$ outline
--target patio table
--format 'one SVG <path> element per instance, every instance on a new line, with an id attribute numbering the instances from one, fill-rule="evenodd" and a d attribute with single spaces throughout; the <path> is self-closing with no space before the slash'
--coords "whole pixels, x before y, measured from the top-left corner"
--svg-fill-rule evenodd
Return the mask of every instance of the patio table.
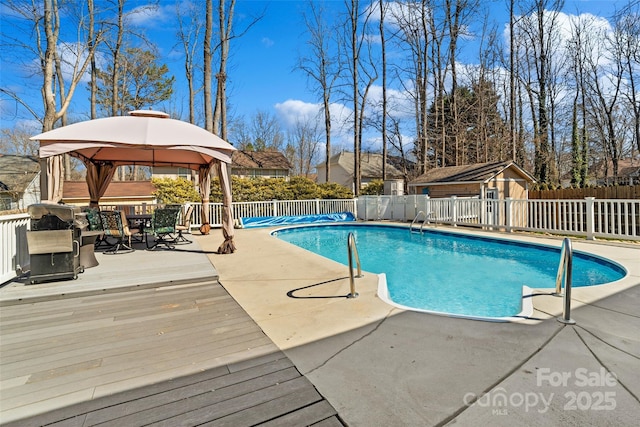
<path id="1" fill-rule="evenodd" d="M 146 239 L 146 234 L 144 230 L 151 225 L 152 214 L 132 214 L 130 215 L 126 215 L 127 219 L 129 223 L 129 228 L 132 229 L 136 228 L 140 230 L 139 232 L 142 236 L 140 241 L 145 243 Z"/>

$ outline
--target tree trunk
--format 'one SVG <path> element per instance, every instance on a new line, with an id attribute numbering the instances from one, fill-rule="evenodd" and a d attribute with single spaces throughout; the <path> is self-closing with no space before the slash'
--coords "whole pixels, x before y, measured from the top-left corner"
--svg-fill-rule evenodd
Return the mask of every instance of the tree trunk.
<path id="1" fill-rule="evenodd" d="M 386 121 L 387 117 L 387 73 L 386 54 L 385 33 L 384 29 L 385 17 L 385 4 L 383 0 L 379 0 L 378 6 L 380 10 L 380 15 L 379 28 L 381 48 L 382 64 L 382 127 L 381 131 L 382 145 L 382 177 L 383 181 L 387 179 L 387 172 L 386 168 L 387 158 L 387 125 Z"/>
<path id="2" fill-rule="evenodd" d="M 213 27 L 213 0 L 206 0 L 206 13 L 205 32 L 203 44 L 204 46 L 203 72 L 204 86 L 204 102 L 205 124 L 205 129 L 210 132 L 214 132 L 212 87 L 212 58 L 213 54 L 211 46 Z"/>

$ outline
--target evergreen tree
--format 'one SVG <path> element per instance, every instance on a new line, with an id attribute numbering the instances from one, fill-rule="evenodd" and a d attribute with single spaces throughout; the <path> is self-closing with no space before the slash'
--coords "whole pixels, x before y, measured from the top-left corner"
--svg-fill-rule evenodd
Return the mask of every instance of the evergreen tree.
<path id="1" fill-rule="evenodd" d="M 116 115 L 124 115 L 133 110 L 137 110 L 155 105 L 170 98 L 173 92 L 173 85 L 175 77 L 166 75 L 169 71 L 165 64 L 159 65 L 157 54 L 151 51 L 138 48 L 128 48 L 120 58 L 117 65 L 120 69 L 119 72 L 117 108 Z M 102 112 L 111 115 L 112 88 L 108 82 L 113 70 L 113 64 L 110 64 L 107 69 L 98 71 L 98 87 L 96 97 L 97 104 Z"/>
<path id="2" fill-rule="evenodd" d="M 450 95 L 446 94 L 431 105 L 428 118 L 430 138 L 434 143 L 445 135 L 445 165 L 456 165 L 456 158 L 459 165 L 479 163 L 503 160 L 509 156 L 507 126 L 498 109 L 499 97 L 491 82 L 482 80 L 469 87 L 465 86 L 457 86 L 456 91 L 457 121 L 453 113 L 452 100 Z"/>

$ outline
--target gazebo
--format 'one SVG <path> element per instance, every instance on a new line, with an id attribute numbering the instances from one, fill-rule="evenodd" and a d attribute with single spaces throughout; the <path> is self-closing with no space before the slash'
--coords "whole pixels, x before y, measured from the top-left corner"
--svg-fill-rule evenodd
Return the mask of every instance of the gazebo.
<path id="1" fill-rule="evenodd" d="M 46 170 L 41 171 L 46 177 L 45 191 L 49 202 L 59 202 L 62 197 L 62 173 L 61 154 L 68 154 L 80 159 L 87 168 L 86 179 L 90 196 L 90 206 L 97 206 L 105 192 L 118 166 L 129 165 L 182 167 L 198 171 L 200 179 L 200 191 L 202 198 L 203 233 L 208 234 L 209 219 L 210 173 L 213 167 L 220 179 L 223 195 L 223 229 L 224 241 L 217 253 L 234 253 L 231 185 L 226 165 L 230 163 L 234 147 L 214 134 L 187 122 L 172 119 L 162 111 L 131 111 L 129 115 L 90 120 L 69 125 L 31 137 L 40 142 L 39 157 L 46 160 Z"/>

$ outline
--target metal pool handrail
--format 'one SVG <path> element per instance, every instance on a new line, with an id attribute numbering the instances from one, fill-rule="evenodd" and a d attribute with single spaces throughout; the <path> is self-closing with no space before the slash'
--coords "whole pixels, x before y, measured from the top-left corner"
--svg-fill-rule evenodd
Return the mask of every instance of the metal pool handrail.
<path id="1" fill-rule="evenodd" d="M 358 253 L 354 235 L 350 232 L 348 235 L 348 240 L 347 244 L 348 248 L 348 257 L 350 284 L 350 292 L 347 296 L 347 298 L 357 298 L 358 294 L 355 290 L 355 283 L 353 271 L 353 255 L 355 252 L 355 256 L 357 268 L 357 276 L 358 278 L 362 277 L 360 259 Z"/>
<path id="2" fill-rule="evenodd" d="M 410 233 L 413 232 L 413 226 L 415 222 L 416 222 L 420 215 L 421 213 L 424 217 L 424 219 L 420 228 L 420 233 L 422 233 L 422 227 L 427 219 L 427 216 L 425 212 L 421 210 L 421 211 L 418 212 L 414 218 L 410 226 Z"/>
<path id="3" fill-rule="evenodd" d="M 563 240 L 559 265 L 557 273 L 555 296 L 563 296 L 563 316 L 557 319 L 559 322 L 567 324 L 575 324 L 576 322 L 570 318 L 571 302 L 572 270 L 572 263 L 573 255 L 571 241 L 568 237 Z M 562 284 L 564 278 L 564 295 L 562 292 Z"/>

